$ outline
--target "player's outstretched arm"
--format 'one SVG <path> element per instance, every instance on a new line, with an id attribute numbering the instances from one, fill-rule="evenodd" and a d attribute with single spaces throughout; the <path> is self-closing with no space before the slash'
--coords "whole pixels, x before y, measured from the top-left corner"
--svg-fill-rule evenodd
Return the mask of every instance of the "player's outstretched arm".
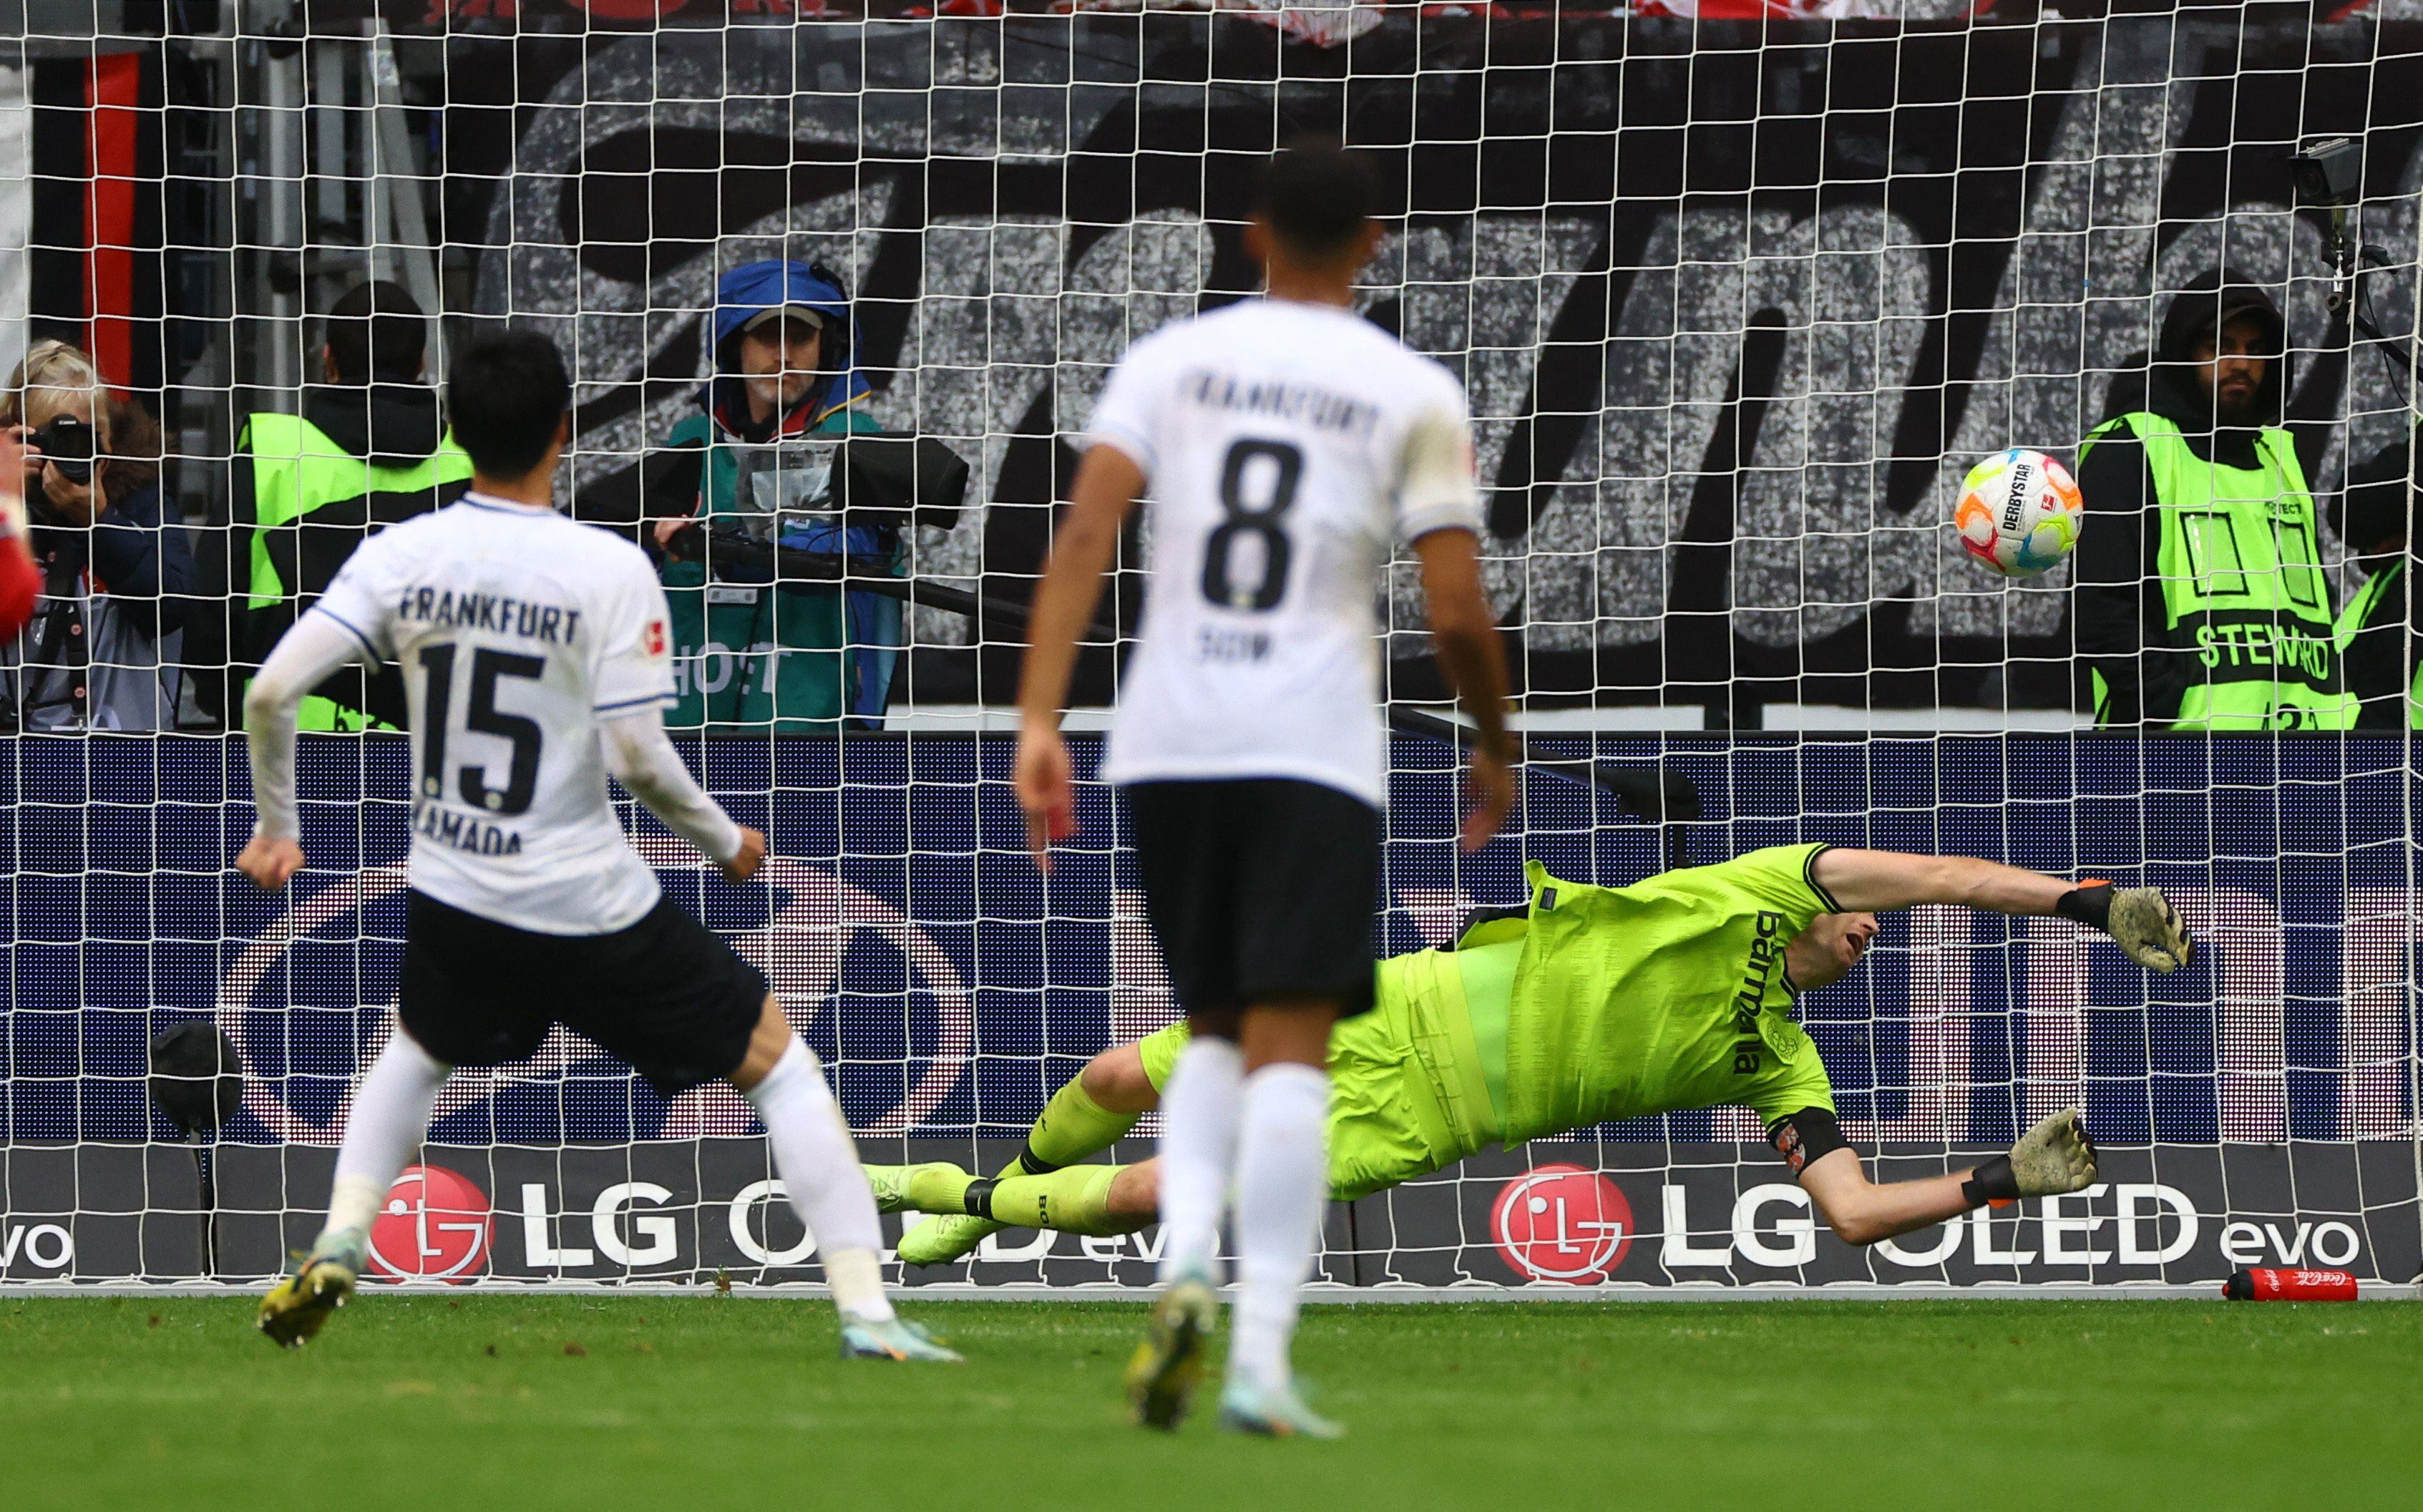
<path id="1" fill-rule="evenodd" d="M 2080 884 L 1994 862 L 1966 857 L 1939 857 L 1837 847 L 1820 852 L 1813 865 L 1813 878 L 1845 910 L 1876 911 L 1928 904 L 1956 906 L 2019 916 L 2063 916 L 2102 929 L 2113 937 L 2133 962 L 2158 972 L 2174 971 L 2193 958 L 2193 943 L 2175 908 L 2157 888 L 2116 888 L 2102 882 Z"/>
<path id="2" fill-rule="evenodd" d="M 1076 661 L 1080 637 L 1091 622 L 1125 522 L 1144 492 L 1147 477 L 1137 463 L 1116 446 L 1099 443 L 1087 449 L 1073 483 L 1070 505 L 1056 524 L 1054 544 L 1034 601 L 1021 683 L 1021 731 L 1014 778 L 1018 796 L 1028 819 L 1030 844 L 1039 863 L 1048 865 L 1048 843 L 1072 830 L 1073 778 L 1058 725 Z"/>
<path id="3" fill-rule="evenodd" d="M 324 613 L 306 613 L 285 633 L 251 681 L 243 704 L 257 816 L 256 831 L 237 858 L 236 868 L 264 890 L 279 890 L 304 865 L 294 789 L 294 751 L 299 702 L 314 687 L 346 664 L 368 657 L 366 648 L 354 633 Z"/>
<path id="4" fill-rule="evenodd" d="M 665 733 L 659 706 L 649 703 L 600 722 L 603 755 L 610 773 L 667 827 L 697 847 L 733 882 L 746 881 L 762 864 L 766 843 L 762 832 L 736 824 L 692 778 Z"/>
<path id="5" fill-rule="evenodd" d="M 2083 1189 L 2098 1179 L 2098 1156 L 2076 1108 L 2051 1114 L 2021 1137 L 2008 1153 L 1972 1169 L 1902 1182 L 1871 1183 L 1857 1152 L 1838 1141 L 1800 1167 L 1797 1179 L 1822 1218 L 1844 1243 L 1861 1246 L 1939 1223 L 1989 1204 L 2067 1194 Z M 1812 1129 L 1831 1129 L 1832 1116 L 1811 1110 L 1777 1126 L 1797 1125 L 1814 1119 Z"/>
<path id="6" fill-rule="evenodd" d="M 1471 780 L 1473 806 L 1463 829 L 1463 847 L 1475 851 L 1491 838 L 1512 807 L 1512 743 L 1506 727 L 1507 673 L 1496 622 L 1481 587 L 1476 536 L 1464 528 L 1438 528 L 1419 536 L 1413 544 L 1421 563 L 1428 613 L 1440 670 L 1476 728 Z"/>

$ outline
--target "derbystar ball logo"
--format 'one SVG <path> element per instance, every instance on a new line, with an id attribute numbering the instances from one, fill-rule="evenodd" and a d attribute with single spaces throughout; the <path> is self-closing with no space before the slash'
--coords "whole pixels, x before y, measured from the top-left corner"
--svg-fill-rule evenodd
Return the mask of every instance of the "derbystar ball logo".
<path id="1" fill-rule="evenodd" d="M 439 1166 L 407 1167 L 392 1187 L 370 1234 L 370 1263 L 374 1273 L 396 1279 L 469 1280 L 486 1269 L 493 1232 L 489 1200 L 477 1185 L 459 1173 Z"/>
<path id="2" fill-rule="evenodd" d="M 1600 1173 L 1571 1164 L 1545 1165 L 1506 1185 L 1496 1199 L 1491 1215 L 1491 1233 L 1498 1252 L 1512 1268 L 1526 1279 L 1584 1284 L 1601 1281 L 1622 1264 L 1635 1235 L 1632 1211 L 1621 1189 Z"/>

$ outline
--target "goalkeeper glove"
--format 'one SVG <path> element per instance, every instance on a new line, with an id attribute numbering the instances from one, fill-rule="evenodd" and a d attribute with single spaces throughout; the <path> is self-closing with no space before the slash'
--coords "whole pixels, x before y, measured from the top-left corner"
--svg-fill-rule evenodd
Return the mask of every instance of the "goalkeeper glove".
<path id="1" fill-rule="evenodd" d="M 2097 1151 L 2083 1126 L 2081 1110 L 2073 1106 L 2047 1117 L 2020 1138 L 2008 1153 L 1982 1164 L 1963 1185 L 1963 1194 L 1972 1207 L 1994 1202 L 2068 1194 L 2085 1189 L 2098 1179 Z"/>
<path id="2" fill-rule="evenodd" d="M 2193 958 L 2193 941 L 2174 907 L 2157 888 L 2116 888 L 2106 882 L 2090 882 L 2065 894 L 2054 906 L 2058 914 L 2105 930 L 2134 963 L 2159 973 L 2169 973 L 2186 965 Z"/>

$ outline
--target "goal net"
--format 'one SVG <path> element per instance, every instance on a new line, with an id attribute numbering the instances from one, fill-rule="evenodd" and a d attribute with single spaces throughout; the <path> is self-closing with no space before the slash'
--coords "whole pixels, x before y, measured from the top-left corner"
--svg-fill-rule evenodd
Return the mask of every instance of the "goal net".
<path id="1" fill-rule="evenodd" d="M 1345 1286 L 2181 1285 L 2248 1266 L 2331 1266 L 2401 1284 L 2419 1270 L 2415 768 L 2397 730 L 2180 734 L 2136 717 L 2094 729 L 2071 563 L 2007 580 L 1967 559 L 1944 522 L 1971 467 L 2009 447 L 2076 462 L 2082 437 L 2143 398 L 2172 300 L 2220 266 L 2278 302 L 2287 421 L 2314 507 L 2299 550 L 2330 615 L 2375 591 L 2408 516 L 2350 512 L 2414 427 L 2423 12 L 1992 4 L 1519 6 L 840 8 L 770 0 L 103 6 L 97 35 L 32 35 L 1 84 L 1 358 L 64 337 L 159 428 L 161 527 L 80 524 L 71 496 L 36 500 L 54 598 L 8 663 L 0 812 L 8 971 L 0 1004 L 0 1282 L 259 1281 L 316 1230 L 353 1084 L 391 1030 L 410 816 L 405 751 L 367 685 L 304 742 L 301 792 L 311 870 L 287 896 L 257 895 L 228 866 L 252 818 L 241 745 L 222 726 L 261 623 L 310 591 L 313 551 L 384 516 L 261 517 L 262 415 L 311 418 L 331 391 L 330 311 L 365 279 L 395 284 L 423 314 L 427 370 L 470 333 L 505 320 L 555 337 L 578 384 L 565 506 L 658 552 L 674 606 L 684 748 L 717 797 L 772 840 L 760 883 L 727 886 L 633 805 L 627 819 L 671 891 L 756 962 L 832 1076 L 866 1158 L 998 1165 L 1087 1058 L 1174 1018 L 1113 794 L 1087 782 L 1076 837 L 1041 876 L 1006 782 L 1022 622 L 1091 400 L 1128 342 L 1255 286 L 1239 231 L 1257 161 L 1295 132 L 1334 132 L 1372 155 L 1392 203 L 1361 309 L 1460 372 L 1471 395 L 1490 529 L 1482 547 L 1531 751 L 1518 816 L 1479 855 L 1456 851 L 1457 765 L 1409 559 L 1386 591 L 1392 795 L 1374 936 L 1386 954 L 1446 945 L 1473 908 L 1522 901 L 1524 862 L 1605 885 L 1788 842 L 1953 853 L 2164 888 L 2200 939 L 2190 969 L 2155 979 L 2069 921 L 1911 909 L 1846 980 L 1800 999 L 1849 1136 L 1881 1178 L 1959 1169 L 2074 1102 L 2104 1152 L 2098 1186 L 1855 1250 L 1828 1234 L 1747 1111 L 1723 1109 L 1573 1131 L 1332 1208 L 1323 1274 Z M 562 1030 L 530 1063 L 457 1075 L 374 1239 L 382 1275 L 465 1282 L 788 1284 L 819 1278 L 746 1105 L 722 1089 L 667 1098 Z M 1156 1236 L 1007 1234 L 911 1282 L 1067 1286 L 1148 1281 Z M 849 354 L 798 423 L 754 411 L 729 314 L 804 302 Z M 1079 764 L 1089 775 L 1140 613 L 1145 520 L 1078 673 Z M 2357 168 L 2338 213 L 2299 188 L 2290 154 L 2338 137 Z M 1149 1154 L 1149 1115 L 1116 1156 Z"/>

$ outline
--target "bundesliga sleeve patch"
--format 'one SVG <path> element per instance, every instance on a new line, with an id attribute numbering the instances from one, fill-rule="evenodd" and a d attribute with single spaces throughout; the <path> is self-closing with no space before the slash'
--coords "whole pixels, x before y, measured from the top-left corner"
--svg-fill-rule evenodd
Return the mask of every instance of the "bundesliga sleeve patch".
<path id="1" fill-rule="evenodd" d="M 649 620 L 642 636 L 643 654 L 650 658 L 662 658 L 667 653 L 667 635 L 665 622 L 660 618 Z"/>

